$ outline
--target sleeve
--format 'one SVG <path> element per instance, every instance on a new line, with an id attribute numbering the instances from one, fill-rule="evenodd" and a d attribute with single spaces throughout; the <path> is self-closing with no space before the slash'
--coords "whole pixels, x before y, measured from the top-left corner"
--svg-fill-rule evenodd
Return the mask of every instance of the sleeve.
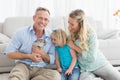
<path id="1" fill-rule="evenodd" d="M 89 51 L 86 51 L 84 48 L 82 51 L 82 58 L 83 56 L 85 60 L 86 59 L 88 62 L 92 62 L 95 61 L 95 57 L 97 53 L 98 46 L 98 42 L 96 33 L 94 31 L 92 32 L 91 33 L 91 34 L 88 40 L 87 39 L 87 43 L 89 47 Z"/>
<path id="2" fill-rule="evenodd" d="M 13 52 L 18 51 L 21 45 L 21 43 L 20 32 L 16 32 L 13 36 L 10 42 L 6 48 L 5 52 L 4 53 L 5 55 L 11 52 Z"/>
<path id="3" fill-rule="evenodd" d="M 50 46 L 50 48 L 48 54 L 50 57 L 50 64 L 54 64 L 55 58 L 55 48 L 53 44 Z"/>

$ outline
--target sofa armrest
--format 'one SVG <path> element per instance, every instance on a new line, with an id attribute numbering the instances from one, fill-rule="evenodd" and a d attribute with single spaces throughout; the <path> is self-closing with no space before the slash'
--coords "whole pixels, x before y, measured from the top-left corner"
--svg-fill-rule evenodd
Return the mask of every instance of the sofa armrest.
<path id="1" fill-rule="evenodd" d="M 102 35 L 101 35 L 100 39 L 105 39 L 103 40 L 110 39 L 116 39 L 120 38 L 120 29 L 115 29 L 111 30 L 103 31 Z"/>
<path id="2" fill-rule="evenodd" d="M 0 42 L 0 54 L 2 54 L 2 53 L 5 49 L 7 47 L 8 43 L 5 43 L 1 44 Z"/>
<path id="3" fill-rule="evenodd" d="M 6 55 L 3 55 L 2 52 L 6 50 L 5 49 L 8 44 L 9 43 L 2 43 L 4 44 L 0 44 L 0 73 L 3 72 L 9 72 L 15 65 L 15 61 L 11 59 L 6 58 Z"/>
<path id="4" fill-rule="evenodd" d="M 11 70 L 15 65 L 15 61 L 11 59 L 6 58 L 6 55 L 0 54 L 0 73 L 5 72 L 10 72 Z"/>
<path id="5" fill-rule="evenodd" d="M 99 47 L 100 49 L 106 57 L 110 62 L 111 63 L 114 65 L 120 65 L 120 39 L 114 39 L 100 40 L 99 38 Z"/>
<path id="6" fill-rule="evenodd" d="M 0 23 L 0 33 L 2 33 L 3 29 L 3 23 Z"/>

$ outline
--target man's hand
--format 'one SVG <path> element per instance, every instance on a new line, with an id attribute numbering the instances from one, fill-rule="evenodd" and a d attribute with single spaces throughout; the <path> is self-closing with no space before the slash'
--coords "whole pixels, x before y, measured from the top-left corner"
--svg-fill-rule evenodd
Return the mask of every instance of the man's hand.
<path id="1" fill-rule="evenodd" d="M 42 61 L 41 55 L 39 54 L 34 53 L 30 54 L 30 59 L 34 62 L 38 62 Z"/>
<path id="2" fill-rule="evenodd" d="M 32 47 L 32 52 L 36 54 L 40 54 L 40 48 L 34 45 Z"/>
<path id="3" fill-rule="evenodd" d="M 32 48 L 32 52 L 36 54 L 40 54 L 41 56 L 42 58 L 43 56 L 41 55 L 44 55 L 44 53 L 45 53 L 43 49 L 36 46 L 33 46 Z"/>
<path id="4" fill-rule="evenodd" d="M 45 53 L 44 49 L 38 47 L 33 45 L 32 50 L 32 51 L 34 54 L 38 54 L 41 55 L 42 60 L 48 63 L 50 62 L 50 58 L 48 54 L 46 53 Z"/>
<path id="5" fill-rule="evenodd" d="M 43 60 L 42 57 L 40 53 L 41 53 L 41 49 L 39 47 L 35 46 L 33 46 L 32 49 L 32 55 L 34 55 L 30 58 L 35 62 L 38 62 Z"/>

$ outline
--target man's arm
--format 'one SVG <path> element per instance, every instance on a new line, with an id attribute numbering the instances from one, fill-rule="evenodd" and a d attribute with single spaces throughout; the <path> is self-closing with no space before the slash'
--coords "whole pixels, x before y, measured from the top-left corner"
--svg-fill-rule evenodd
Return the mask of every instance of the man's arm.
<path id="1" fill-rule="evenodd" d="M 40 54 L 42 58 L 45 62 L 50 63 L 50 56 L 46 53 L 45 52 L 43 49 L 40 49 Z"/>
<path id="2" fill-rule="evenodd" d="M 6 57 L 11 59 L 15 59 L 19 60 L 19 59 L 23 60 L 21 59 L 30 59 L 35 62 L 38 62 L 42 60 L 41 57 L 36 57 L 40 55 L 38 54 L 26 54 L 19 52 L 12 52 L 7 54 L 6 53 Z"/>
<path id="3" fill-rule="evenodd" d="M 30 54 L 26 54 L 18 52 L 12 52 L 7 54 L 6 53 L 7 58 L 14 59 L 23 59 L 30 58 Z"/>

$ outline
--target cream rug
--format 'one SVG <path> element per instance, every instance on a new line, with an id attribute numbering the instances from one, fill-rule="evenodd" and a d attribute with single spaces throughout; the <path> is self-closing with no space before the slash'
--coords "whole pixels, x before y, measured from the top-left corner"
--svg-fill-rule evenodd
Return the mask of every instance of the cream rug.
<path id="1" fill-rule="evenodd" d="M 0 73 L 0 80 L 8 80 L 8 74 L 10 73 Z M 116 67 L 116 69 L 120 71 L 120 67 Z"/>
<path id="2" fill-rule="evenodd" d="M 0 73 L 0 80 L 8 80 L 8 73 L 2 73 L 4 74 Z"/>

